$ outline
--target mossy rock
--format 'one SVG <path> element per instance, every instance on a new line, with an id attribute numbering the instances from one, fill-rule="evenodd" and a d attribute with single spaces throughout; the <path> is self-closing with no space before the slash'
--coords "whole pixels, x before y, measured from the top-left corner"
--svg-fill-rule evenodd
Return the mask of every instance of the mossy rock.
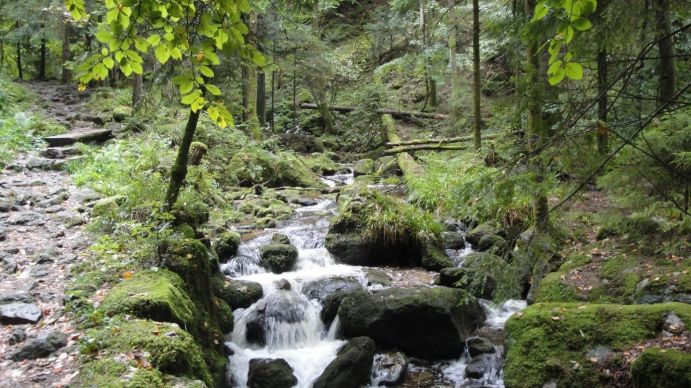
<path id="1" fill-rule="evenodd" d="M 237 153 L 231 158 L 227 170 L 233 174 L 231 181 L 239 186 L 249 187 L 259 184 L 264 184 L 268 187 L 292 186 L 297 187 L 322 187 L 319 177 L 296 155 L 288 153 L 273 154 L 263 149 L 246 149 Z"/>
<path id="2" fill-rule="evenodd" d="M 675 349 L 669 349 L 663 350 L 656 348 L 649 348 L 642 353 L 631 366 L 631 371 L 634 387 L 640 388 L 649 387 L 669 388 L 684 387 L 691 387 L 691 354 Z"/>
<path id="3" fill-rule="evenodd" d="M 343 264 L 377 266 L 383 265 L 402 266 L 422 266 L 426 268 L 436 270 L 452 265 L 451 261 L 440 248 L 442 226 L 428 213 L 399 199 L 385 195 L 357 183 L 341 192 L 340 214 L 332 220 L 326 239 L 326 248 Z"/>
<path id="4" fill-rule="evenodd" d="M 272 243 L 261 247 L 261 257 L 260 264 L 273 272 L 278 274 L 289 271 L 293 268 L 298 256 L 298 251 L 294 246 L 287 244 Z"/>
<path id="5" fill-rule="evenodd" d="M 226 262 L 236 255 L 238 249 L 241 241 L 241 237 L 238 233 L 232 232 L 224 232 L 219 236 L 214 245 L 214 249 L 221 263 L 225 263 Z"/>
<path id="6" fill-rule="evenodd" d="M 100 199 L 94 202 L 91 212 L 91 215 L 95 217 L 100 216 L 112 216 L 116 215 L 119 208 L 126 200 L 126 197 L 122 195 L 117 195 L 113 196 Z"/>
<path id="7" fill-rule="evenodd" d="M 176 205 L 171 212 L 175 218 L 175 225 L 186 224 L 191 225 L 195 229 L 209 220 L 209 209 L 206 204 L 199 202 L 195 202 L 183 205 Z"/>
<path id="8" fill-rule="evenodd" d="M 311 170 L 317 174 L 322 175 L 331 175 L 336 173 L 340 170 L 340 166 L 332 159 L 335 156 L 331 153 L 314 153 L 305 158 L 305 163 Z"/>
<path id="9" fill-rule="evenodd" d="M 160 270 L 156 272 L 143 272 L 137 273 L 130 279 L 124 280 L 111 289 L 107 294 L 101 305 L 108 315 L 121 314 L 130 314 L 140 318 L 150 319 L 158 321 L 176 323 L 183 327 L 196 327 L 198 314 L 196 307 L 187 294 L 182 279 L 176 274 L 166 270 Z"/>
<path id="10" fill-rule="evenodd" d="M 132 114 L 132 110 L 130 107 L 124 106 L 118 106 L 113 109 L 113 120 L 116 122 L 123 122 L 129 118 Z"/>
<path id="11" fill-rule="evenodd" d="M 228 278 L 222 275 L 212 276 L 212 286 L 214 294 L 229 304 L 230 307 L 235 309 L 240 308 L 247 308 L 262 298 L 263 294 L 262 286 L 258 283 L 247 281 Z"/>
<path id="12" fill-rule="evenodd" d="M 177 324 L 156 322 L 147 320 L 126 320 L 116 319 L 111 322 L 109 326 L 87 331 L 85 335 L 87 350 L 91 352 L 97 352 L 102 357 L 110 358 L 121 353 L 129 353 L 134 351 L 147 352 L 148 356 L 147 360 L 151 365 L 162 373 L 202 380 L 209 386 L 213 386 L 213 380 L 204 360 L 202 350 L 190 334 L 180 328 Z M 121 375 L 112 361 L 94 365 L 96 371 L 102 372 L 111 371 L 109 376 L 104 375 L 101 380 L 107 383 L 99 386 L 117 386 Z M 88 362 L 83 368 L 88 371 L 92 368 Z M 108 381 L 113 379 L 113 385 Z"/>
<path id="13" fill-rule="evenodd" d="M 465 236 L 466 240 L 475 247 L 479 246 L 480 242 L 483 237 L 495 235 L 499 234 L 500 230 L 493 222 L 488 221 L 477 226 L 468 232 L 467 232 Z"/>
<path id="14" fill-rule="evenodd" d="M 373 173 L 375 170 L 375 162 L 371 159 L 364 159 L 357 161 L 354 165 L 354 176 L 368 175 Z"/>
<path id="15" fill-rule="evenodd" d="M 220 298 L 214 298 L 214 303 L 218 312 L 219 327 L 223 333 L 229 333 L 233 331 L 234 325 L 234 317 L 231 306 L 222 299 Z"/>
<path id="16" fill-rule="evenodd" d="M 81 368 L 79 373 L 71 383 L 71 386 L 80 387 L 102 387 L 125 388 L 162 388 L 171 386 L 166 382 L 163 374 L 157 369 L 151 368 L 141 368 L 134 360 L 130 361 L 122 358 L 109 355 L 104 358 L 85 363 Z"/>
<path id="17" fill-rule="evenodd" d="M 541 386 L 551 381 L 556 381 L 557 386 L 580 387 L 601 386 L 606 379 L 587 358 L 587 352 L 599 346 L 604 346 L 616 351 L 622 351 L 641 341 L 660 336 L 665 314 L 672 311 L 683 320 L 687 327 L 691 322 L 691 304 L 671 303 L 648 305 L 623 305 L 560 303 L 539 303 L 531 306 L 510 318 L 506 325 L 506 362 L 504 372 L 504 379 L 507 386 L 516 387 L 532 387 Z"/>
<path id="18" fill-rule="evenodd" d="M 561 272 L 555 272 L 547 275 L 540 283 L 534 297 L 534 302 L 574 302 L 579 300 L 578 296 L 574 287 L 565 283 L 561 280 L 562 276 L 566 276 Z"/>
<path id="19" fill-rule="evenodd" d="M 294 209 L 279 199 L 274 199 L 257 198 L 253 199 L 244 200 L 238 208 L 239 211 L 246 214 L 252 215 L 258 218 L 279 218 L 284 219 L 288 218 L 294 214 Z"/>
<path id="20" fill-rule="evenodd" d="M 174 228 L 175 232 L 184 238 L 194 239 L 196 236 L 196 232 L 193 227 L 187 224 L 180 224 L 182 225 L 178 225 Z"/>

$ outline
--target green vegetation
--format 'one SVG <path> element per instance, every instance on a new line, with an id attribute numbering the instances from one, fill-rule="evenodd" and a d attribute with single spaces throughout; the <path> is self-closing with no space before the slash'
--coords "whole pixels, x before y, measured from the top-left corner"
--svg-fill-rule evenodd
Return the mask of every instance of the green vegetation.
<path id="1" fill-rule="evenodd" d="M 616 352 L 625 350 L 639 342 L 659 336 L 665 313 L 673 312 L 681 318 L 686 324 L 691 323 L 691 308 L 688 304 L 672 303 L 649 305 L 612 305 L 561 303 L 540 303 L 529 307 L 507 321 L 507 363 L 504 371 L 506 385 L 521 387 L 540 386 L 553 380 L 559 385 L 581 387 L 605 385 L 606 377 L 596 368 L 597 364 L 588 359 L 587 353 L 599 346 L 604 346 Z"/>

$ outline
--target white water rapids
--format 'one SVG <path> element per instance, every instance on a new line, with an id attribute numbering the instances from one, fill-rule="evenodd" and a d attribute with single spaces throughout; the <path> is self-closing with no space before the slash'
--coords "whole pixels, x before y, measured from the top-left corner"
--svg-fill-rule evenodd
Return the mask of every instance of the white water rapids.
<path id="1" fill-rule="evenodd" d="M 361 267 L 338 264 L 324 246 L 329 224 L 329 218 L 335 214 L 336 206 L 333 199 L 319 200 L 316 205 L 298 208 L 295 217 L 284 225 L 274 229 L 267 229 L 260 235 L 241 244 L 236 257 L 222 266 L 223 272 L 233 278 L 259 283 L 263 287 L 264 297 L 248 308 L 234 310 L 235 323 L 233 332 L 229 334 L 226 345 L 234 352 L 229 358 L 228 378 L 232 386 L 246 387 L 250 360 L 257 358 L 283 359 L 291 366 L 298 381 L 297 388 L 308 388 L 318 378 L 346 341 L 337 339 L 338 316 L 329 327 L 325 327 L 320 317 L 321 306 L 317 300 L 310 300 L 301 292 L 304 285 L 318 279 L 337 276 L 353 277 L 366 287 L 366 279 Z M 269 272 L 259 265 L 261 247 L 267 244 L 275 233 L 285 234 L 298 251 L 298 257 L 293 271 L 277 274 Z M 500 306 L 483 303 L 488 315 L 486 326 L 501 327 L 511 314 L 526 306 L 523 301 L 509 301 Z M 461 387 L 470 381 L 465 376 L 466 358 L 435 364 L 446 379 Z M 264 314 L 263 328 L 265 333 L 265 345 L 260 345 L 247 341 L 247 323 L 257 316 L 258 312 Z M 503 386 L 500 369 L 486 374 L 482 381 L 486 386 L 499 387 Z M 352 173 L 332 176 L 324 182 L 330 185 L 338 181 L 346 184 L 352 182 Z M 471 250 L 467 248 L 450 254 L 459 265 Z M 286 280 L 290 285 L 290 290 L 278 289 L 277 282 Z M 371 386 L 378 386 L 378 372 L 374 369 Z M 412 370 L 419 367 L 411 363 L 407 367 Z"/>

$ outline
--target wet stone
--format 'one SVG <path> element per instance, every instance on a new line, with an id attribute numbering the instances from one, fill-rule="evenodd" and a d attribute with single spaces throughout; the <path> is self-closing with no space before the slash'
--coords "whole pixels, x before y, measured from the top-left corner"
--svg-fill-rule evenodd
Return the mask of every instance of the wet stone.
<path id="1" fill-rule="evenodd" d="M 685 325 L 683 321 L 673 312 L 667 314 L 667 315 L 663 324 L 663 329 L 667 332 L 672 334 L 677 335 L 681 334 L 685 329 Z"/>
<path id="2" fill-rule="evenodd" d="M 17 302 L 0 306 L 0 323 L 7 325 L 8 324 L 38 323 L 42 315 L 41 309 L 33 303 L 25 303 Z"/>
<path id="3" fill-rule="evenodd" d="M 467 350 L 472 358 L 481 354 L 494 353 L 495 351 L 493 344 L 489 340 L 485 338 L 479 337 L 469 338 L 466 342 Z"/>
<path id="4" fill-rule="evenodd" d="M 45 358 L 55 351 L 63 347 L 67 344 L 67 337 L 62 333 L 55 331 L 42 335 L 34 339 L 29 340 L 19 349 L 10 355 L 10 358 L 15 361 L 30 359 Z"/>

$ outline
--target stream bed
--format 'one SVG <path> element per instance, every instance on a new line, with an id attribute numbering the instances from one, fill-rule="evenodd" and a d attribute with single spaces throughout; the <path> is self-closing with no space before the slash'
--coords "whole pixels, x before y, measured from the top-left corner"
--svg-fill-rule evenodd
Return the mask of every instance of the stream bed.
<path id="1" fill-rule="evenodd" d="M 232 387 L 246 387 L 250 360 L 259 358 L 284 359 L 292 368 L 299 388 L 308 388 L 321 374 L 330 362 L 336 358 L 338 350 L 348 341 L 339 337 L 337 316 L 328 326 L 323 323 L 321 315 L 322 306 L 318 300 L 308 298 L 306 289 L 320 279 L 336 278 L 359 283 L 363 289 L 374 291 L 388 286 L 369 283 L 367 273 L 371 268 L 338 264 L 324 246 L 330 220 L 336 213 L 337 207 L 334 198 L 321 198 L 315 205 L 299 207 L 292 219 L 279 224 L 276 228 L 265 229 L 260 235 L 242 242 L 235 257 L 222 266 L 223 273 L 233 279 L 258 283 L 263 288 L 263 297 L 247 308 L 234 310 L 235 329 L 226 336 L 226 345 L 231 352 L 227 378 Z M 399 367 L 398 373 L 402 374 L 401 382 L 394 386 L 503 387 L 501 368 L 503 347 L 497 344 L 490 367 L 478 379 L 468 379 L 465 373 L 470 359 L 467 354 L 459 359 L 432 363 L 412 358 Z M 269 243 L 274 234 L 284 234 L 298 250 L 297 260 L 292 271 L 277 274 L 270 272 L 259 264 L 261 247 Z M 488 319 L 479 331 L 491 333 L 498 331 L 500 339 L 503 325 L 511 314 L 525 307 L 524 301 L 508 301 L 500 306 L 482 301 Z M 394 275 L 391 286 L 408 283 L 419 285 L 432 286 L 433 272 L 386 268 L 382 272 Z M 375 355 L 370 387 L 380 386 L 390 375 L 391 364 L 382 352 Z M 338 183 L 347 184 L 352 181 L 352 173 L 330 177 L 325 182 L 330 185 Z M 473 250 L 467 249 L 448 253 L 459 265 L 463 257 Z"/>

